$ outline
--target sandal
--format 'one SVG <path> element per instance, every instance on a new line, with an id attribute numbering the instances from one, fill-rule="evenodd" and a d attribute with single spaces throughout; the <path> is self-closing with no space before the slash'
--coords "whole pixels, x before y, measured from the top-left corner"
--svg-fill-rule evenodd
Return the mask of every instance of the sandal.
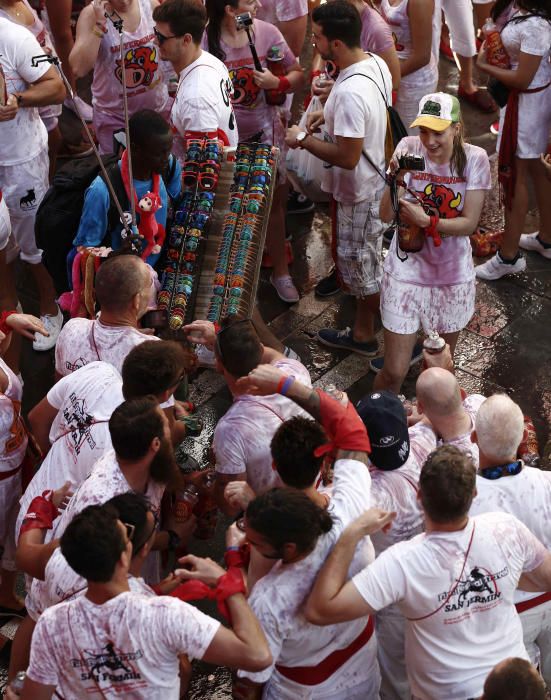
<path id="1" fill-rule="evenodd" d="M 463 87 L 459 86 L 458 91 L 458 97 L 465 100 L 484 113 L 491 113 L 497 111 L 498 108 L 495 102 L 486 89 L 477 88 L 474 93 L 467 93 Z"/>

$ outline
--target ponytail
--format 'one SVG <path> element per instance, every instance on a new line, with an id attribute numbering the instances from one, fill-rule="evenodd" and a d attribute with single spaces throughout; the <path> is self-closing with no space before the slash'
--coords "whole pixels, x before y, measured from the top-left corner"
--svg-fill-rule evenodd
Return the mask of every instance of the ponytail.
<path id="1" fill-rule="evenodd" d="M 463 132 L 464 132 L 463 122 L 461 120 L 458 124 L 458 128 L 454 136 L 452 154 L 450 161 L 450 171 L 457 177 L 464 177 L 465 167 L 466 169 L 467 159 L 464 144 Z"/>
<path id="2" fill-rule="evenodd" d="M 221 35 L 222 25 L 225 15 L 225 6 L 229 5 L 235 8 L 238 6 L 238 0 L 206 0 L 206 8 L 208 17 L 208 21 L 206 29 L 208 51 L 217 58 L 224 62 L 226 58 L 226 54 L 221 47 Z"/>

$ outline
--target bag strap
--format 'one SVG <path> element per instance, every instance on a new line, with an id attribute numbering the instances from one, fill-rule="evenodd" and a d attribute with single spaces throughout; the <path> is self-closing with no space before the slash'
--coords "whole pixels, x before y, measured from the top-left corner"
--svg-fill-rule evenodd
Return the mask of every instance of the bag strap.
<path id="1" fill-rule="evenodd" d="M 387 119 L 387 129 L 389 128 L 388 107 L 388 101 L 377 82 L 369 76 L 363 73 L 359 72 L 346 77 L 340 82 L 344 82 L 350 78 L 357 76 L 363 76 L 372 82 L 377 88 L 384 102 Z M 362 149 L 362 154 L 367 160 L 370 165 L 381 178 L 386 182 L 387 182 L 386 176 L 373 161 L 364 149 Z M 383 76 L 380 67 L 375 59 L 374 59 L 381 73 L 382 78 Z M 383 79 L 383 86 L 384 84 L 384 77 Z M 371 53 L 369 55 L 373 57 Z"/>

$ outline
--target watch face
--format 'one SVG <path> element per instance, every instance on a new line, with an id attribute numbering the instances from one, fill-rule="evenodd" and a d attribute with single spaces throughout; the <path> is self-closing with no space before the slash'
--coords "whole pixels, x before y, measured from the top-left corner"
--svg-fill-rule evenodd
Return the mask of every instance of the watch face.
<path id="1" fill-rule="evenodd" d="M 303 141 L 307 135 L 307 133 L 302 131 L 298 133 L 296 139 L 299 143 Z"/>

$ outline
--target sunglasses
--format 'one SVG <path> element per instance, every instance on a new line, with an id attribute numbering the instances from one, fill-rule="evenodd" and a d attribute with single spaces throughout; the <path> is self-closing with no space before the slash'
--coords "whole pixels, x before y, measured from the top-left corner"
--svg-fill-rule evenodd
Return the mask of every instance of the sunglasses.
<path id="1" fill-rule="evenodd" d="M 161 46 L 167 41 L 173 38 L 180 38 L 181 35 L 172 35 L 168 36 L 164 35 L 160 32 L 154 26 L 153 30 L 155 37 L 158 42 L 159 46 Z"/>

